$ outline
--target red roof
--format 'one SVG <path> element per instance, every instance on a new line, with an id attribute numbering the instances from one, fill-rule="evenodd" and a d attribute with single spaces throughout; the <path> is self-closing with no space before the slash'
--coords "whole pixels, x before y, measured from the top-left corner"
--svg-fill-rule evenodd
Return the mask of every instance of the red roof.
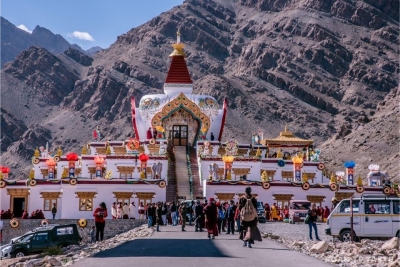
<path id="1" fill-rule="evenodd" d="M 188 70 L 186 64 L 184 57 L 179 55 L 180 56 L 176 55 L 177 56 L 172 56 L 172 61 L 166 78 L 166 82 L 165 83 L 188 84 L 192 84 L 192 81 Z"/>

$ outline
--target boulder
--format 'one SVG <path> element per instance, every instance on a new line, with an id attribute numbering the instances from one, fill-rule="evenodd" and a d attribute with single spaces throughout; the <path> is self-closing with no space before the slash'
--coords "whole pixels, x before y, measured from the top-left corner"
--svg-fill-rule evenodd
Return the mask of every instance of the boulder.
<path id="1" fill-rule="evenodd" d="M 293 246 L 297 246 L 302 247 L 304 244 L 304 242 L 296 241 L 294 241 L 292 245 Z"/>
<path id="2" fill-rule="evenodd" d="M 62 265 L 61 262 L 54 258 L 51 258 L 47 260 L 47 263 L 52 265 L 50 266 L 60 266 Z"/>
<path id="3" fill-rule="evenodd" d="M 325 241 L 321 241 L 311 247 L 310 252 L 313 253 L 318 253 L 316 254 L 325 253 L 327 251 L 328 247 L 328 243 Z"/>
<path id="4" fill-rule="evenodd" d="M 381 248 L 383 249 L 381 250 L 386 250 L 395 249 L 399 248 L 399 238 L 397 237 L 393 237 L 393 238 L 387 241 L 383 244 Z"/>
<path id="5" fill-rule="evenodd" d="M 267 236 L 271 239 L 275 239 L 274 240 L 281 238 L 279 236 L 271 234 L 270 234 Z"/>

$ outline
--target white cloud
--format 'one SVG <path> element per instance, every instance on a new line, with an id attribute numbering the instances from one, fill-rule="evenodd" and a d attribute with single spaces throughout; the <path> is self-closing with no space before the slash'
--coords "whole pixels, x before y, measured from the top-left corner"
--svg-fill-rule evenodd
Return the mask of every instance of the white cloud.
<path id="1" fill-rule="evenodd" d="M 22 25 L 18 25 L 17 28 L 18 28 L 25 31 L 29 33 L 31 33 L 33 32 L 29 30 L 25 25 L 21 24 Z"/>
<path id="2" fill-rule="evenodd" d="M 91 42 L 95 41 L 94 39 L 89 33 L 85 32 L 74 31 L 73 33 L 68 34 L 68 37 L 73 38 L 74 38 L 87 41 L 93 41 Z"/>

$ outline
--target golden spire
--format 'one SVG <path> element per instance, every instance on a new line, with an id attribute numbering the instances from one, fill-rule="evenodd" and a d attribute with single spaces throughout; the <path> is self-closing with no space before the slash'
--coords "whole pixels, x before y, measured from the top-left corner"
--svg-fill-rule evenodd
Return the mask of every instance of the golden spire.
<path id="1" fill-rule="evenodd" d="M 37 147 L 34 153 L 34 157 L 36 158 L 40 157 L 40 153 L 38 149 Z"/>
<path id="2" fill-rule="evenodd" d="M 36 178 L 34 176 L 34 169 L 31 169 L 29 174 L 29 178 L 32 179 Z"/>
<path id="3" fill-rule="evenodd" d="M 68 176 L 68 169 L 66 168 L 64 168 L 62 173 L 61 178 L 67 178 Z"/>
<path id="4" fill-rule="evenodd" d="M 287 125 L 286 123 L 285 125 L 284 132 L 288 132 Z"/>
<path id="5" fill-rule="evenodd" d="M 59 146 L 57 151 L 56 154 L 56 155 L 61 157 L 63 152 L 62 153 L 61 146 Z"/>
<path id="6" fill-rule="evenodd" d="M 111 150 L 109 145 L 107 145 L 106 151 L 106 155 L 110 155 L 111 154 Z"/>
<path id="7" fill-rule="evenodd" d="M 85 146 L 83 146 L 81 153 L 82 155 L 86 155 L 87 154 L 87 150 Z"/>
<path id="8" fill-rule="evenodd" d="M 330 179 L 330 183 L 337 183 L 337 181 L 336 177 L 332 171 Z"/>
<path id="9" fill-rule="evenodd" d="M 360 175 L 359 175 L 357 180 L 357 184 L 358 186 L 362 186 L 363 185 L 363 181 Z"/>
<path id="10" fill-rule="evenodd" d="M 279 148 L 277 152 L 277 154 L 276 158 L 282 158 L 283 156 L 283 154 L 280 148 Z"/>
<path id="11" fill-rule="evenodd" d="M 185 52 L 184 54 L 183 49 L 185 45 L 182 43 L 180 43 L 180 35 L 181 35 L 179 31 L 177 33 L 177 43 L 173 44 L 172 45 L 174 49 L 174 51 L 168 56 L 170 57 L 177 56 L 181 56 L 186 57 Z"/>

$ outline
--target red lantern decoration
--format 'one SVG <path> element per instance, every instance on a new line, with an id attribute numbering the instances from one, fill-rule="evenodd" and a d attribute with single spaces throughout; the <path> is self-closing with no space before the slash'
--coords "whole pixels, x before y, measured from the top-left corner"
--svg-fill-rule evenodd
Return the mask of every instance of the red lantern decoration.
<path id="1" fill-rule="evenodd" d="M 139 160 L 142 162 L 147 162 L 149 160 L 149 156 L 145 154 L 140 154 L 139 156 Z"/>
<path id="2" fill-rule="evenodd" d="M 95 156 L 94 161 L 96 164 L 100 164 L 100 165 L 104 163 L 105 159 L 104 161 L 104 158 L 100 157 L 96 157 Z"/>
<path id="3" fill-rule="evenodd" d="M 78 154 L 71 152 L 70 152 L 66 154 L 66 159 L 69 161 L 77 161 L 78 159 Z"/>
<path id="4" fill-rule="evenodd" d="M 51 159 L 46 160 L 46 164 L 49 166 L 53 166 L 53 168 L 56 164 L 55 160 L 51 158 Z"/>
<path id="5" fill-rule="evenodd" d="M 10 168 L 8 167 L 2 167 L 1 170 L 3 174 L 8 174 L 10 172 Z"/>

